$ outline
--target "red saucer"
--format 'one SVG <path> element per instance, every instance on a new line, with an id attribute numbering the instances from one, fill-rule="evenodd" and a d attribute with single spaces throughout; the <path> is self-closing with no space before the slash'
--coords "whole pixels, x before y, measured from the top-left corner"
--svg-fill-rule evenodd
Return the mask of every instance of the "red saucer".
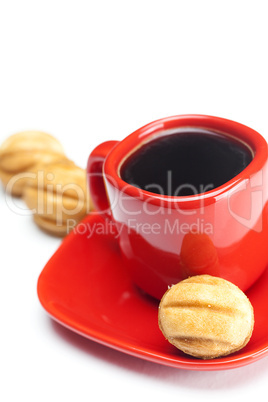
<path id="1" fill-rule="evenodd" d="M 57 251 L 47 264 L 41 274 L 38 281 L 38 294 L 41 304 L 51 317 L 71 330 L 102 344 L 120 351 L 149 361 L 179 368 L 194 370 L 214 370 L 236 368 L 253 362 L 268 354 L 268 322 L 267 318 L 268 300 L 268 269 L 247 294 L 253 305 L 255 313 L 255 326 L 251 340 L 245 348 L 238 352 L 223 358 L 211 360 L 199 360 L 186 355 L 178 350 L 166 341 L 158 327 L 158 302 L 143 293 L 133 285 L 124 268 L 116 240 L 111 233 L 103 233 L 102 217 L 96 215 L 91 215 L 78 225 L 77 230 L 66 237 Z"/>

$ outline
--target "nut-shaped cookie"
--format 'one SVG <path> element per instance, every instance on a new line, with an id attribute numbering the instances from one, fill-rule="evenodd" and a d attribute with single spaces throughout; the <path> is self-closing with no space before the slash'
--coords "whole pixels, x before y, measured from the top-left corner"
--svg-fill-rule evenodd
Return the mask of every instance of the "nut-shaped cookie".
<path id="1" fill-rule="evenodd" d="M 185 353 L 203 359 L 210 359 L 230 354 L 243 348 L 248 342 L 252 334 L 254 323 L 254 317 L 253 308 L 248 298 L 238 287 L 226 280 L 208 275 L 198 275 L 186 279 L 171 287 L 163 296 L 160 302 L 159 307 L 158 320 L 160 329 L 167 340 L 176 347 Z"/>
<path id="2" fill-rule="evenodd" d="M 64 160 L 53 163 L 37 165 L 33 173 L 33 177 L 26 182 L 23 193 L 23 198 L 27 206 L 33 212 L 35 222 L 45 231 L 55 235 L 62 236 L 66 235 L 92 208 L 91 202 L 87 187 L 85 170 L 75 165 L 75 163 L 69 160 Z"/>
<path id="3" fill-rule="evenodd" d="M 13 135 L 6 139 L 2 144 L 0 148 L 0 178 L 7 191 L 13 195 L 17 196 L 21 196 L 25 182 L 35 165 L 41 162 L 48 163 L 67 158 L 66 157 L 63 148 L 59 141 L 49 134 L 39 131 L 24 131 Z"/>

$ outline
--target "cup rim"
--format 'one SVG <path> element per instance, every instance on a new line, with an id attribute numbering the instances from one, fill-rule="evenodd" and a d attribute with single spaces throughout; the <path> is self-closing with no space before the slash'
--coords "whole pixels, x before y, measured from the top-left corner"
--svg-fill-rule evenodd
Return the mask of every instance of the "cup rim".
<path id="1" fill-rule="evenodd" d="M 106 157 L 103 167 L 103 173 L 106 181 L 121 192 L 131 197 L 144 200 L 154 205 L 175 208 L 179 204 L 182 209 L 198 208 L 201 199 L 204 206 L 213 203 L 214 203 L 220 198 L 225 196 L 228 191 L 235 188 L 263 168 L 268 159 L 268 146 L 266 140 L 258 132 L 247 126 L 237 122 L 220 117 L 207 115 L 191 114 L 186 115 L 176 115 L 156 120 L 143 126 L 129 135 L 115 146 Z M 122 165 L 127 158 L 133 151 L 159 133 L 180 128 L 186 128 L 188 127 L 208 130 L 235 137 L 235 138 L 247 144 L 252 150 L 254 154 L 252 160 L 247 167 L 231 179 L 222 185 L 206 192 L 195 195 L 179 196 L 162 195 L 147 191 L 134 186 L 124 181 L 120 175 L 120 169 Z"/>

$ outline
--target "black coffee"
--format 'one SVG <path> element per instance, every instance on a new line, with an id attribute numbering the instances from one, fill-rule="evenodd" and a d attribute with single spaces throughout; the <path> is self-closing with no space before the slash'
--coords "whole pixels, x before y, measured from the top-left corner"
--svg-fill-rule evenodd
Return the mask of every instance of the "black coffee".
<path id="1" fill-rule="evenodd" d="M 130 156 L 124 163 L 121 170 L 121 178 L 128 183 L 140 188 L 154 193 L 177 196 L 182 196 L 203 193 L 211 190 L 222 185 L 240 173 L 252 160 L 252 154 L 249 148 L 241 142 L 225 136 L 200 129 L 190 129 L 174 133 L 161 136 L 145 144 Z"/>

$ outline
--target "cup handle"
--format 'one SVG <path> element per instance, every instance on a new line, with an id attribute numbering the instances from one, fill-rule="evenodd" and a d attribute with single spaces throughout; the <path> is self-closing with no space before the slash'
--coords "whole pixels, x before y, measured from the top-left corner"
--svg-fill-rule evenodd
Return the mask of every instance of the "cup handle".
<path id="1" fill-rule="evenodd" d="M 111 214 L 110 205 L 108 200 L 104 182 L 102 169 L 105 160 L 110 151 L 111 151 L 118 142 L 119 141 L 106 141 L 97 146 L 91 153 L 88 159 L 87 170 L 88 184 L 91 197 L 94 207 L 103 215 L 111 219 Z"/>

